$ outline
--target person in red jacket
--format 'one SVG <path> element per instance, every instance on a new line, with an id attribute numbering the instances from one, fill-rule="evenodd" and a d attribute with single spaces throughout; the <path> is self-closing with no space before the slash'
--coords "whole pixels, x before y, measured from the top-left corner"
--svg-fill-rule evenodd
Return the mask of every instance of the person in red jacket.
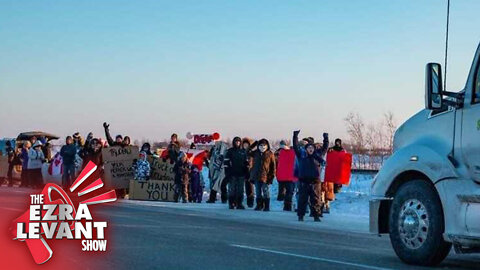
<path id="1" fill-rule="evenodd" d="M 275 152 L 277 163 L 276 177 L 279 185 L 278 190 L 278 194 L 277 198 L 279 201 L 283 200 L 284 204 L 283 211 L 292 211 L 292 201 L 295 185 L 298 179 L 294 176 L 295 158 L 295 151 L 292 149 L 290 149 L 286 142 L 282 140 L 280 143 L 280 148 Z"/>

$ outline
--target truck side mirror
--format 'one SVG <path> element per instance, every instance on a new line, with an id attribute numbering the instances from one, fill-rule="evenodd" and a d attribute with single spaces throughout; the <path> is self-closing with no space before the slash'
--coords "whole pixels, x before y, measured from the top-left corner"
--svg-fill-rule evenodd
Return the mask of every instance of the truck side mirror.
<path id="1" fill-rule="evenodd" d="M 437 63 L 429 63 L 426 65 L 425 84 L 425 108 L 430 110 L 441 109 L 443 106 L 443 93 L 442 76 L 441 65 Z"/>

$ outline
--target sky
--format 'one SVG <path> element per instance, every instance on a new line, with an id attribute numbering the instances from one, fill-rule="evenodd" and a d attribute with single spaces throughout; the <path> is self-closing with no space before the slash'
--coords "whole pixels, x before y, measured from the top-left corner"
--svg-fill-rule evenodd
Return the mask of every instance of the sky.
<path id="1" fill-rule="evenodd" d="M 130 135 L 133 139 L 164 140 L 174 131 L 184 138 L 187 132 L 200 133 L 218 132 L 225 138 L 236 136 L 290 138 L 293 130 L 302 129 L 302 135 L 320 138 L 324 131 L 335 137 L 347 137 L 344 119 L 349 112 L 359 113 L 367 123 L 379 121 L 385 112 L 391 111 L 399 124 L 424 107 L 424 69 L 427 62 L 443 63 L 445 46 L 446 1 L 416 0 L 409 1 L 359 0 L 287 1 L 221 1 L 217 0 L 165 1 L 90 0 L 80 1 L 0 1 L 0 137 L 14 137 L 22 131 L 41 130 L 65 136 L 78 131 L 83 134 L 93 131 L 96 136 L 103 136 L 102 122 L 108 121 L 112 134 Z M 463 89 L 480 36 L 480 0 L 451 0 L 448 81 L 448 91 L 458 91 Z"/>

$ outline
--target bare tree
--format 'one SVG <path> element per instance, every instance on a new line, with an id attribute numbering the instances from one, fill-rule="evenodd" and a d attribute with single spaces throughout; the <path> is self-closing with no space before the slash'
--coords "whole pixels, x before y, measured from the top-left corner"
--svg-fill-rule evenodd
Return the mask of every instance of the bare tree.
<path id="1" fill-rule="evenodd" d="M 352 152 L 358 155 L 358 163 L 359 161 L 358 167 L 365 166 L 365 159 L 363 155 L 365 154 L 366 146 L 365 133 L 364 128 L 365 130 L 365 125 L 363 120 L 361 116 L 357 113 L 350 112 L 344 119 L 346 123 L 347 127 L 347 132 L 350 138 L 350 144 L 352 148 Z"/>
<path id="2" fill-rule="evenodd" d="M 387 148 L 388 154 L 392 154 L 393 150 L 393 140 L 394 134 L 397 128 L 397 123 L 395 119 L 394 115 L 391 111 L 387 111 L 389 112 L 384 113 L 384 123 L 386 130 L 387 146 Z"/>

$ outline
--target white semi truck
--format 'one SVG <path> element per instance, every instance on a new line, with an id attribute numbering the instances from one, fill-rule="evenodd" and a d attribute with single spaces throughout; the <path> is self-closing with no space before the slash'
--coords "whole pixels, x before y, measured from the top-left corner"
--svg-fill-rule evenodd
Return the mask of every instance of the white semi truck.
<path id="1" fill-rule="evenodd" d="M 389 234 L 392 245 L 398 257 L 406 263 L 420 265 L 434 265 L 439 263 L 446 257 L 453 246 L 457 253 L 467 253 L 480 252 L 480 46 L 478 46 L 464 89 L 456 93 L 444 91 L 442 84 L 441 64 L 430 63 L 426 66 L 425 99 L 425 108 L 413 116 L 397 129 L 394 138 L 394 153 L 386 162 L 375 178 L 372 184 L 370 207 L 370 232 L 377 234 Z"/>

